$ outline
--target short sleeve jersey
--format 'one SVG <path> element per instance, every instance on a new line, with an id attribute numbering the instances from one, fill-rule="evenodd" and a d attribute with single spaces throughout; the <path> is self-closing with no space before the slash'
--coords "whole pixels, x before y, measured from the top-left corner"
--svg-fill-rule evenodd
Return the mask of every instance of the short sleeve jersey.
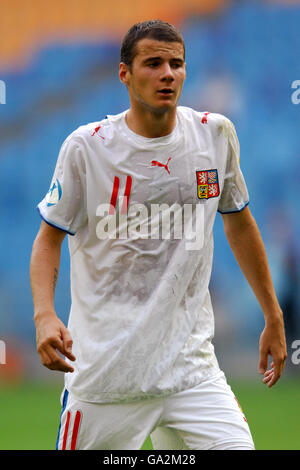
<path id="1" fill-rule="evenodd" d="M 73 341 L 73 351 L 76 357 L 75 371 L 65 375 L 65 385 L 73 395 L 81 400 L 101 403 L 128 402 L 143 398 L 169 395 L 197 385 L 204 379 L 218 372 L 219 368 L 212 342 L 214 334 L 214 317 L 209 291 L 213 252 L 213 226 L 217 211 L 224 213 L 240 211 L 248 204 L 248 192 L 239 164 L 239 145 L 234 126 L 227 118 L 219 114 L 197 112 L 190 108 L 179 106 L 177 110 L 176 126 L 171 134 L 158 138 L 148 138 L 135 134 L 126 124 L 126 111 L 80 127 L 67 137 L 61 148 L 49 191 L 38 207 L 41 217 L 49 224 L 69 233 L 69 246 L 71 265 L 71 291 L 72 301 L 68 324 Z"/>

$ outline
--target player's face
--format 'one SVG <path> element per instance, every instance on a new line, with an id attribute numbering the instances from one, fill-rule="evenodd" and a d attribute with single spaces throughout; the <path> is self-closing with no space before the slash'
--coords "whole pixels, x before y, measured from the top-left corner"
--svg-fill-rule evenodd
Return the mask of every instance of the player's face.
<path id="1" fill-rule="evenodd" d="M 168 42 L 160 41 L 148 38 L 144 38 L 137 43 L 137 51 L 132 64 L 131 69 L 124 64 L 120 65 L 120 79 L 127 85 L 132 105 L 143 107 L 156 113 L 163 113 L 175 108 L 179 100 L 186 75 L 186 70 L 184 58 L 184 49 L 182 44 L 178 42 Z"/>

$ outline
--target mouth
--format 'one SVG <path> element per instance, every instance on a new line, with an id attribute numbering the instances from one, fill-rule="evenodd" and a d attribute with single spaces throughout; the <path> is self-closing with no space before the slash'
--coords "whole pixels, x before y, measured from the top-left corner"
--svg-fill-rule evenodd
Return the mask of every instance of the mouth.
<path id="1" fill-rule="evenodd" d="M 163 96 L 170 96 L 174 94 L 174 90 L 170 88 L 164 88 L 160 90 L 158 90 L 158 93 Z"/>

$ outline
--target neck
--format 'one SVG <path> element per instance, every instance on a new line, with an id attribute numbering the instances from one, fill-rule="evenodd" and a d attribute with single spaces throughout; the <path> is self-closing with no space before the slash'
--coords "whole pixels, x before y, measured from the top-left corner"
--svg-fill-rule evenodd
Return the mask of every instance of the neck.
<path id="1" fill-rule="evenodd" d="M 169 134 L 174 130 L 176 123 L 176 107 L 163 113 L 156 113 L 150 110 L 140 109 L 131 106 L 131 107 L 126 115 L 126 122 L 129 128 L 134 132 L 139 135 L 150 138 L 156 138 L 165 136 Z"/>

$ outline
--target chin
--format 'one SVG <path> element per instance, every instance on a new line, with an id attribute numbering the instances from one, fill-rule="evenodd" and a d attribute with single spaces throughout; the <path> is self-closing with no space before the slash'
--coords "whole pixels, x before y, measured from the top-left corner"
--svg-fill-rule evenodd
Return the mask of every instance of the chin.
<path id="1" fill-rule="evenodd" d="M 177 107 L 177 103 L 171 102 L 167 103 L 160 103 L 159 105 L 153 106 L 152 107 L 152 111 L 155 113 L 160 114 L 164 114 L 175 109 Z"/>
<path id="2" fill-rule="evenodd" d="M 154 114 L 155 115 L 162 115 L 172 111 L 173 110 L 177 107 L 177 100 L 170 100 L 166 102 L 167 101 L 159 100 L 161 101 L 155 100 L 148 100 L 142 99 L 139 95 L 138 99 L 134 100 L 136 104 L 140 110 L 144 110 L 146 112 L 150 112 Z"/>

